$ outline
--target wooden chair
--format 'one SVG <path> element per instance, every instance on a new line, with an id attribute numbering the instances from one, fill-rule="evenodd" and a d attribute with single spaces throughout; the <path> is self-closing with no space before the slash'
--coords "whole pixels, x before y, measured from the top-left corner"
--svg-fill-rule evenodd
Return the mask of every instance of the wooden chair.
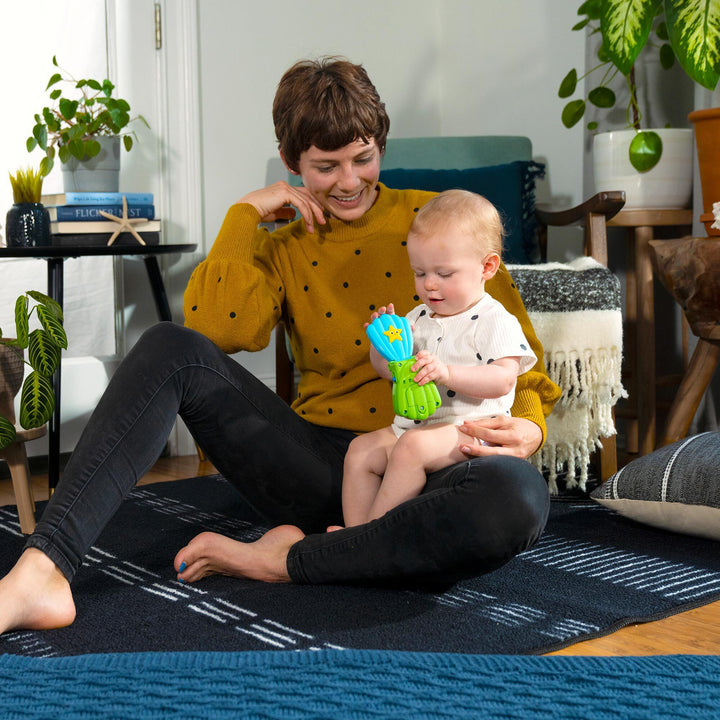
<path id="1" fill-rule="evenodd" d="M 392 168 L 442 170 L 450 169 L 465 170 L 501 165 L 518 161 L 532 161 L 532 147 L 529 138 L 517 136 L 478 136 L 470 137 L 389 139 L 383 161 L 383 170 Z M 537 206 L 536 214 L 540 261 L 545 261 L 547 257 L 548 227 L 576 225 L 584 227 L 584 253 L 606 267 L 608 261 L 606 223 L 624 207 L 624 192 L 602 192 L 573 208 L 558 210 L 545 206 Z M 290 404 L 295 397 L 294 368 L 290 357 L 284 326 L 279 324 L 275 333 L 276 393 Z M 605 480 L 618 469 L 615 436 L 604 438 L 599 455 L 599 468 L 601 479 Z M 299 184 L 297 176 L 290 176 L 290 183 Z M 417 187 L 416 189 L 438 190 L 436 187 Z"/>
<path id="2" fill-rule="evenodd" d="M 16 426 L 17 432 L 16 441 L 4 449 L 0 449 L 0 459 L 6 461 L 9 467 L 17 506 L 21 529 L 24 534 L 31 534 L 35 528 L 35 507 L 31 483 L 31 478 L 25 446 L 26 442 L 42 436 L 46 433 L 46 426 L 25 430 Z M 24 373 L 24 366 L 21 351 L 0 344 L 0 414 L 15 422 L 14 399 L 21 386 Z"/>

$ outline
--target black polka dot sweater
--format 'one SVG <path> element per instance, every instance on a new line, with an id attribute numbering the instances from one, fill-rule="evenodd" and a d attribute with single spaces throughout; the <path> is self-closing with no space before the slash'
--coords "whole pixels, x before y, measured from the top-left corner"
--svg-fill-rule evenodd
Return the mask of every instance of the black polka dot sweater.
<path id="1" fill-rule="evenodd" d="M 380 183 L 376 203 L 361 219 L 348 223 L 330 219 L 310 235 L 301 219 L 271 233 L 258 227 L 259 215 L 250 204 L 232 205 L 207 259 L 194 270 L 184 296 L 185 325 L 205 334 L 226 352 L 256 351 L 268 346 L 274 326 L 282 318 L 288 329 L 292 351 L 301 377 L 293 409 L 306 419 L 320 425 L 366 432 L 392 423 L 393 413 L 389 382 L 378 377 L 369 362 L 369 342 L 363 328 L 374 308 L 394 302 L 397 314 L 405 314 L 418 303 L 406 250 L 406 234 L 416 212 L 434 194 L 417 191 L 388 189 Z M 519 378 L 512 414 L 534 420 L 545 431 L 544 419 L 559 395 L 559 389 L 550 381 L 540 364 Z M 516 290 L 503 267 L 486 289 L 518 318 L 537 358 L 544 355 Z"/>

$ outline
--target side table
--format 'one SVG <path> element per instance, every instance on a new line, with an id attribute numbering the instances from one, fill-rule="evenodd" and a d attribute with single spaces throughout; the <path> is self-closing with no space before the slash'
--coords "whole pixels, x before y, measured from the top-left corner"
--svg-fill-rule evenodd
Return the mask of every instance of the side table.
<path id="1" fill-rule="evenodd" d="M 62 306 L 64 287 L 64 261 L 69 258 L 92 256 L 141 256 L 145 263 L 159 319 L 172 321 L 171 313 L 157 259 L 159 255 L 193 252 L 197 248 L 197 244 L 173 244 L 139 245 L 12 247 L 0 247 L 0 261 L 4 258 L 29 258 L 44 259 L 47 264 L 47 294 Z M 60 445 L 61 366 L 53 376 L 53 388 L 55 396 L 55 411 L 49 422 L 48 447 L 48 479 L 50 492 L 55 488 L 59 479 Z"/>
<path id="2" fill-rule="evenodd" d="M 630 398 L 634 398 L 635 412 L 628 425 L 628 452 L 646 455 L 653 451 L 656 445 L 656 402 L 655 323 L 652 250 L 650 244 L 654 239 L 654 229 L 660 227 L 676 227 L 680 234 L 688 234 L 692 231 L 693 213 L 691 209 L 630 209 L 621 211 L 608 222 L 608 226 L 627 228 L 629 244 L 629 264 L 626 276 L 626 325 L 635 325 L 634 342 L 628 355 L 632 370 L 632 382 Z"/>
<path id="3" fill-rule="evenodd" d="M 713 237 L 686 237 L 680 239 L 651 243 L 658 274 L 663 284 L 683 310 L 692 331 L 697 336 L 698 341 L 669 413 L 662 440 L 664 446 L 686 436 L 702 398 L 720 361 L 720 239 Z"/>

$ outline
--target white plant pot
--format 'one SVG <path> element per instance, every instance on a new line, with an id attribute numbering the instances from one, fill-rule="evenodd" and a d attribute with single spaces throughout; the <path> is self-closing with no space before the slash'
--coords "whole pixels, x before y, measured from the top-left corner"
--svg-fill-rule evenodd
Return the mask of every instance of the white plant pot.
<path id="1" fill-rule="evenodd" d="M 636 130 L 625 130 L 600 133 L 594 137 L 593 154 L 595 192 L 621 190 L 626 192 L 626 202 L 624 209 L 690 208 L 692 197 L 693 167 L 693 131 L 689 129 L 653 129 L 662 138 L 663 150 L 661 158 L 657 165 L 649 171 L 641 173 L 633 168 L 629 159 L 629 144 L 636 134 Z"/>
<path id="2" fill-rule="evenodd" d="M 62 167 L 63 186 L 65 192 L 118 192 L 119 184 L 121 138 L 115 136 L 109 137 L 100 136 L 96 138 L 101 146 L 101 151 L 97 156 L 80 161 L 72 157 Z"/>

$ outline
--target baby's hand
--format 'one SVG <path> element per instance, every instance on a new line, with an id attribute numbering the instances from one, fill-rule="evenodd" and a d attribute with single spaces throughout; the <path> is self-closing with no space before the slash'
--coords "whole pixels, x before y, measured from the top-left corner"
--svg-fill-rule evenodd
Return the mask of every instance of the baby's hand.
<path id="1" fill-rule="evenodd" d="M 371 322 L 383 314 L 395 314 L 394 307 L 393 303 L 389 303 L 387 306 L 383 306 L 379 308 L 371 314 L 370 321 L 364 324 L 364 328 L 367 328 Z"/>
<path id="2" fill-rule="evenodd" d="M 410 370 L 416 373 L 414 380 L 418 385 L 423 385 L 431 381 L 435 381 L 444 385 L 448 382 L 450 375 L 449 367 L 444 363 L 435 355 L 426 350 L 422 350 L 416 353 L 416 361 Z"/>

